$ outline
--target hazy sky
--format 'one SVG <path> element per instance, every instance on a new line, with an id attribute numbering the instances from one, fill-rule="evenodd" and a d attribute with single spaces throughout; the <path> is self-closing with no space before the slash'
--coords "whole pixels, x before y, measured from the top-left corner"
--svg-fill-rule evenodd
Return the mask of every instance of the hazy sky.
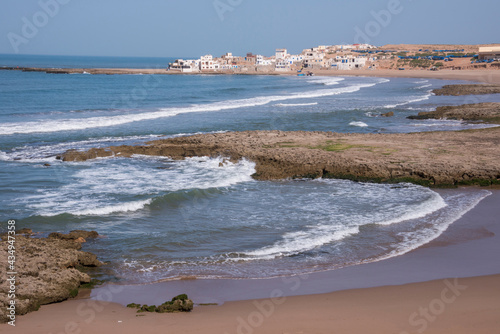
<path id="1" fill-rule="evenodd" d="M 500 42 L 500 0 L 453 1 L 419 0 L 193 0 L 2 0 L 0 15 L 0 53 L 67 55 L 180 57 L 193 57 L 208 53 L 219 56 L 226 52 L 242 55 L 252 52 L 271 56 L 276 48 L 285 47 L 295 54 L 305 48 L 326 44 L 369 42 L 376 45 L 392 43 L 433 43 L 472 44 Z"/>

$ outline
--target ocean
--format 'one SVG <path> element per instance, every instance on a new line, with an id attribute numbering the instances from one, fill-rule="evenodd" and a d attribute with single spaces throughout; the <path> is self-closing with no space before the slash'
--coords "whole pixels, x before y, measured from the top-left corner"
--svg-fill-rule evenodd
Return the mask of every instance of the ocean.
<path id="1" fill-rule="evenodd" d="M 174 161 L 166 157 L 135 156 L 129 159 L 114 157 L 82 162 L 62 162 L 55 157 L 69 149 L 81 150 L 123 144 L 138 144 L 157 139 L 195 134 L 245 130 L 322 131 L 366 133 L 397 133 L 481 128 L 489 125 L 449 120 L 410 120 L 406 117 L 441 106 L 471 103 L 470 98 L 433 96 L 432 89 L 459 82 L 425 79 L 358 77 L 325 77 L 197 75 L 193 76 L 54 74 L 0 70 L 0 215 L 2 223 L 15 218 L 18 227 L 32 228 L 43 236 L 52 231 L 66 232 L 77 229 L 97 230 L 103 237 L 86 243 L 83 247 L 108 263 L 102 270 L 121 283 L 146 283 L 185 277 L 208 278 L 263 278 L 328 270 L 385 259 L 408 252 L 438 237 L 451 224 L 491 193 L 487 190 L 475 189 L 434 190 L 411 184 L 388 185 L 335 180 L 302 180 L 254 181 L 255 164 L 245 159 L 219 167 L 225 157 L 212 158 L 202 157 Z M 172 59 L 0 55 L 0 66 L 166 68 Z M 474 102 L 494 102 L 496 96 L 474 96 Z M 378 116 L 393 110 L 396 116 L 387 118 Z"/>

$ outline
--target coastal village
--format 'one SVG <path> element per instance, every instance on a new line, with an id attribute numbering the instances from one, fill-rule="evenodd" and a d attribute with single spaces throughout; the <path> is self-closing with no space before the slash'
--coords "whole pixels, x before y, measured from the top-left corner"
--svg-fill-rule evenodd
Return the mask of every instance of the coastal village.
<path id="1" fill-rule="evenodd" d="M 438 45 L 389 45 L 378 47 L 367 44 L 343 44 L 339 45 L 322 45 L 304 50 L 299 54 L 290 54 L 286 48 L 276 49 L 275 55 L 268 57 L 257 54 L 249 53 L 245 56 L 236 56 L 229 52 L 217 58 L 207 54 L 197 59 L 178 59 L 168 65 L 168 71 L 187 73 L 267 73 L 298 72 L 301 76 L 324 70 L 338 70 L 342 71 L 363 69 L 374 70 L 380 69 L 384 70 L 391 69 L 395 70 L 416 69 L 430 70 L 449 69 L 453 70 L 476 69 L 500 69 L 500 46 L 487 45 L 483 46 L 469 45 L 458 46 Z"/>

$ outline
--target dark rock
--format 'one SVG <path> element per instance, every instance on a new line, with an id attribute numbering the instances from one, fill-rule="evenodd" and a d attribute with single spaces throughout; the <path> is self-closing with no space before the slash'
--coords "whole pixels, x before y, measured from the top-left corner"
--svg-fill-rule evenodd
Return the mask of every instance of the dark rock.
<path id="1" fill-rule="evenodd" d="M 395 115 L 394 112 L 390 111 L 392 112 L 385 113 L 380 115 L 380 116 L 385 117 L 393 117 Z"/>
<path id="2" fill-rule="evenodd" d="M 186 294 L 182 294 L 171 299 L 171 301 L 166 302 L 161 305 L 157 307 L 155 306 L 143 305 L 132 303 L 126 306 L 130 308 L 134 308 L 138 309 L 138 312 L 149 312 L 166 313 L 189 312 L 193 310 L 194 304 L 192 300 L 190 300 Z"/>
<path id="3" fill-rule="evenodd" d="M 438 107 L 435 111 L 425 112 L 421 112 L 417 115 L 409 116 L 406 118 L 419 120 L 426 119 L 446 119 L 470 121 L 486 121 L 494 123 L 500 123 L 500 103 L 480 103 L 478 104 L 469 104 L 457 106 L 448 106 Z"/>
<path id="4" fill-rule="evenodd" d="M 455 96 L 468 95 L 494 94 L 500 93 L 500 85 L 484 84 L 467 84 L 463 85 L 444 85 L 441 89 L 437 89 L 433 90 L 434 95 L 441 95 Z"/>
<path id="5" fill-rule="evenodd" d="M 98 267 L 102 265 L 102 263 L 98 260 L 96 255 L 88 252 L 79 252 L 78 255 L 78 260 L 80 265 L 88 267 Z"/>
<path id="6" fill-rule="evenodd" d="M 32 229 L 24 228 L 23 229 L 17 230 L 16 233 L 17 234 L 32 235 L 33 233 Z"/>
<path id="7" fill-rule="evenodd" d="M 95 231 L 90 231 L 74 230 L 67 234 L 57 233 L 58 232 L 50 233 L 48 237 L 53 239 L 68 240 L 76 240 L 79 238 L 87 239 L 92 238 L 96 238 L 100 235 Z"/>
<path id="8" fill-rule="evenodd" d="M 184 312 L 188 312 L 192 311 L 194 305 L 192 301 L 190 300 L 175 300 L 177 301 L 169 302 L 165 303 L 159 306 L 157 310 L 158 313 L 169 313 Z"/>

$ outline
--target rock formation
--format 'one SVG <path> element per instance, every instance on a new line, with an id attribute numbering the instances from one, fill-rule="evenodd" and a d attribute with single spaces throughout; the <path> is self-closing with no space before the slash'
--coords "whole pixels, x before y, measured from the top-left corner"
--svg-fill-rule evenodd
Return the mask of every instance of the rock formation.
<path id="1" fill-rule="evenodd" d="M 94 254 L 80 251 L 82 243 L 77 240 L 81 234 L 90 237 L 98 237 L 97 232 L 90 232 L 78 231 L 72 232 L 68 235 L 58 234 L 59 238 L 31 238 L 32 230 L 22 229 L 15 237 L 15 267 L 16 273 L 15 277 L 16 315 L 22 315 L 36 310 L 42 305 L 62 301 L 75 296 L 81 284 L 90 282 L 90 276 L 76 269 L 81 266 L 93 267 L 101 265 Z M 11 299 L 7 297 L 12 281 L 7 280 L 7 265 L 8 248 L 7 237 L 4 233 L 0 246 L 0 290 L 0 323 L 9 321 L 6 311 L 7 306 Z"/>

